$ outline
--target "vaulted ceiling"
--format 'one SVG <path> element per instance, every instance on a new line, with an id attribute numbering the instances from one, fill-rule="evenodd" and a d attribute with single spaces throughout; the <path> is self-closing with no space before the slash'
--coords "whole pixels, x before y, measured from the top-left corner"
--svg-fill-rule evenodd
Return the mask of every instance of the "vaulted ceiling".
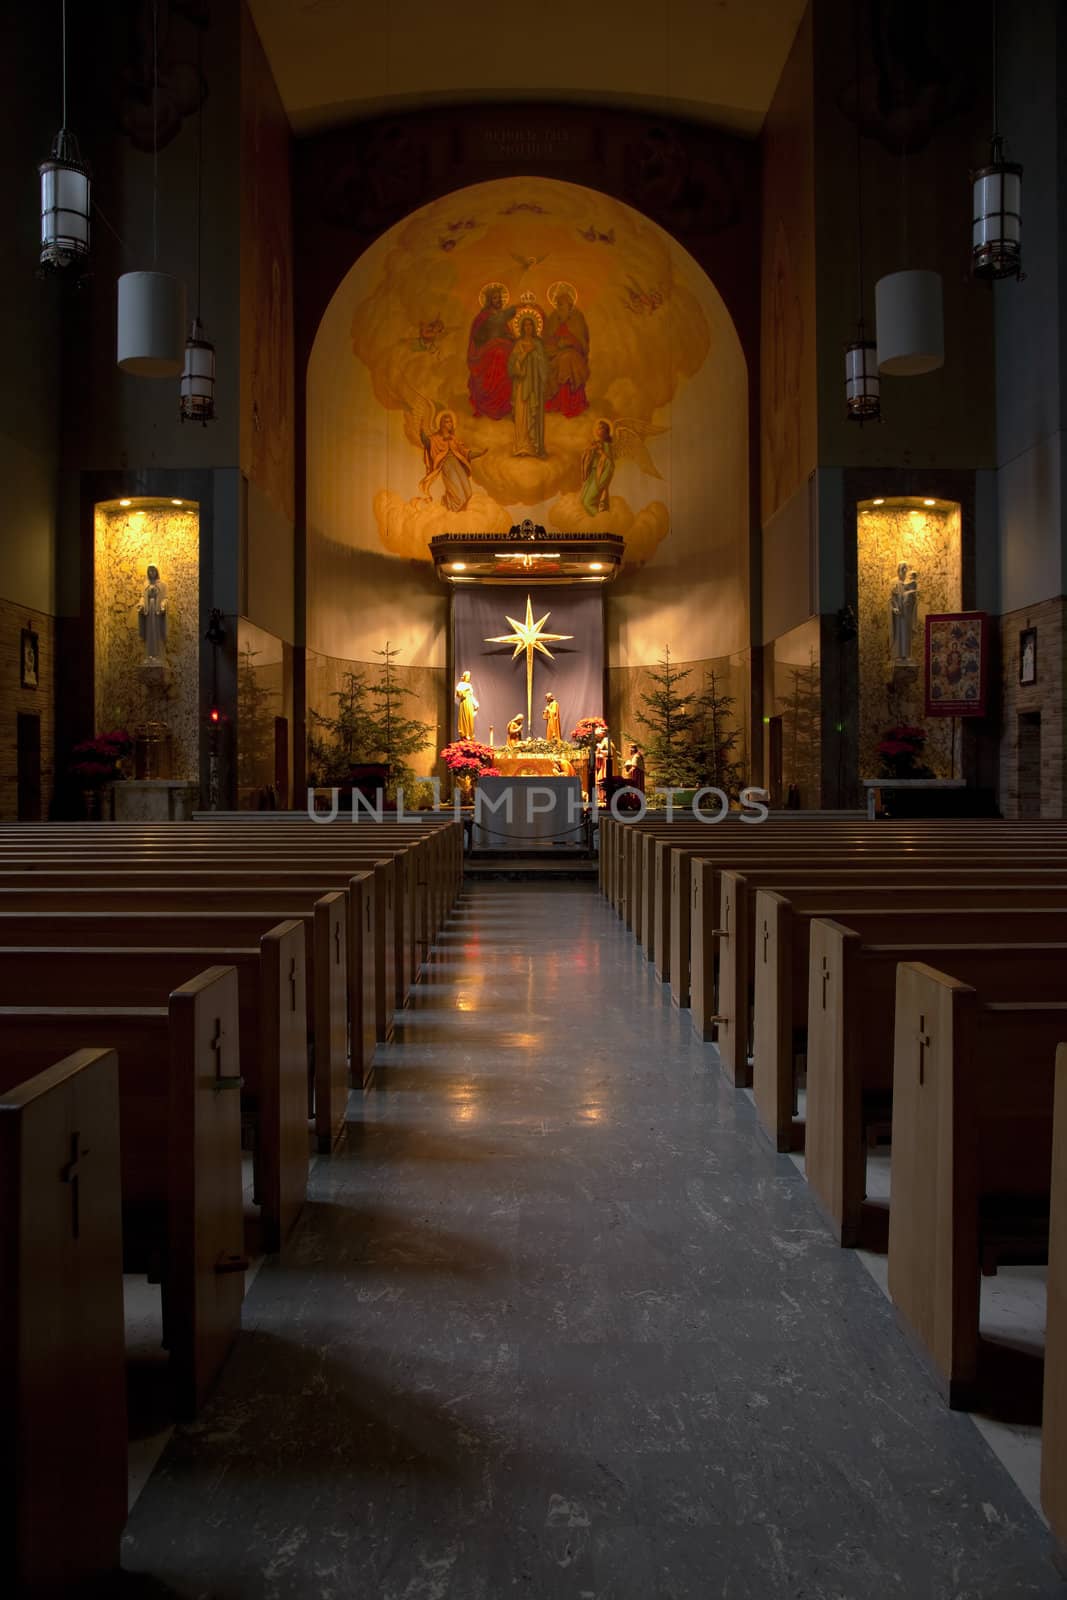
<path id="1" fill-rule="evenodd" d="M 299 135 L 356 118 L 421 106 L 476 101 L 548 100 L 628 106 L 698 118 L 745 134 L 759 130 L 805 7 L 805 0 L 589 0 L 539 0 L 535 7 L 506 7 L 477 0 L 458 5 L 421 0 L 250 0 L 251 9 L 294 131 Z"/>

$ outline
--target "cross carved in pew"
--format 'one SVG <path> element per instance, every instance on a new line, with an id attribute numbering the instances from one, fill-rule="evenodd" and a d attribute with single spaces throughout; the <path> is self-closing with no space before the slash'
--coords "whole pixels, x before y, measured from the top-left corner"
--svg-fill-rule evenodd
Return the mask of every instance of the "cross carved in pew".
<path id="1" fill-rule="evenodd" d="M 297 1008 L 298 972 L 297 958 L 293 956 L 290 963 L 289 981 L 291 993 L 290 998 L 290 1009 L 295 1012 Z"/>
<path id="2" fill-rule="evenodd" d="M 822 1009 L 825 1010 L 827 1005 L 827 994 L 829 981 L 831 976 L 829 959 L 827 955 L 823 954 L 822 958 L 820 975 L 822 984 L 822 994 L 821 1001 Z"/>
<path id="3" fill-rule="evenodd" d="M 762 960 L 765 965 L 767 961 L 767 954 L 769 939 L 769 929 L 767 920 L 765 918 L 762 928 Z"/>
<path id="4" fill-rule="evenodd" d="M 919 1045 L 919 1085 L 923 1085 L 925 1081 L 925 1050 L 931 1047 L 932 1041 L 930 1036 L 926 1029 L 925 1015 L 920 1014 L 919 1021 L 919 1031 L 916 1037 Z"/>
<path id="5" fill-rule="evenodd" d="M 243 1077 L 239 1075 L 226 1075 L 223 1070 L 223 1054 L 224 1042 L 228 1036 L 222 1024 L 222 1016 L 216 1016 L 214 1026 L 215 1030 L 210 1042 L 210 1046 L 216 1058 L 216 1074 L 214 1088 L 218 1090 L 243 1087 Z"/>
<path id="6" fill-rule="evenodd" d="M 335 965 L 341 965 L 341 925 L 339 921 L 334 924 L 334 941 L 335 953 L 334 955 Z"/>
<path id="7" fill-rule="evenodd" d="M 74 1131 L 70 1137 L 70 1159 L 61 1172 L 61 1181 L 71 1187 L 71 1230 L 73 1239 L 78 1239 L 80 1235 L 80 1196 L 79 1191 L 81 1171 L 80 1160 L 90 1152 L 80 1147 L 80 1131 Z"/>

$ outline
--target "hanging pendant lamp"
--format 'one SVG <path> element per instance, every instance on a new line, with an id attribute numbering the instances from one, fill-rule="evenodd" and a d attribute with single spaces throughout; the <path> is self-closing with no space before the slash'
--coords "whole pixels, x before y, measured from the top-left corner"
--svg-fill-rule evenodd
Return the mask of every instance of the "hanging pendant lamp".
<path id="1" fill-rule="evenodd" d="M 154 266 L 158 256 L 158 0 L 153 0 L 153 197 L 152 202 L 153 270 L 124 273 L 118 280 L 117 322 L 117 363 L 124 371 L 136 376 L 158 378 L 179 376 L 183 367 L 183 340 L 186 316 L 184 283 L 169 274 L 158 271 Z"/>
<path id="2" fill-rule="evenodd" d="M 61 13 L 62 59 L 62 124 L 52 143 L 50 159 L 40 165 L 40 268 L 47 270 L 75 267 L 77 276 L 87 267 L 90 246 L 91 184 L 89 171 L 81 156 L 77 138 L 67 127 L 67 45 L 66 0 L 62 0 Z"/>
<path id="3" fill-rule="evenodd" d="M 919 376 L 935 370 L 944 365 L 942 282 L 939 273 L 927 270 L 905 270 L 885 276 L 876 283 L 877 364 L 880 372 L 894 376 Z"/>
<path id="4" fill-rule="evenodd" d="M 875 286 L 877 354 L 879 372 L 901 377 L 919 376 L 940 368 L 944 363 L 943 300 L 941 275 L 932 270 L 906 268 L 880 278 Z M 909 212 L 907 188 L 907 151 L 901 150 L 901 187 L 902 257 L 906 263 L 909 256 Z"/>
<path id="5" fill-rule="evenodd" d="M 847 419 L 861 423 L 881 420 L 880 381 L 877 364 L 875 342 L 867 338 L 864 317 L 865 291 L 864 259 L 863 207 L 862 124 L 860 113 L 861 39 L 862 0 L 858 0 L 854 10 L 854 35 L 856 102 L 856 200 L 857 226 L 857 338 L 845 347 L 845 390 Z"/>
<path id="6" fill-rule="evenodd" d="M 199 34 L 197 57 L 198 95 L 196 191 L 196 253 L 197 261 L 196 310 L 185 345 L 184 362 L 180 385 L 179 410 L 181 421 L 198 421 L 204 426 L 215 418 L 215 377 L 216 355 L 214 345 L 206 338 L 201 320 L 202 255 L 201 243 L 202 231 L 203 106 L 204 96 L 202 65 L 202 34 Z"/>
<path id="7" fill-rule="evenodd" d="M 998 6 L 993 0 L 993 125 L 991 139 L 990 162 L 972 175 L 972 272 L 977 278 L 994 279 L 1021 276 L 1021 191 L 1022 165 L 1005 160 L 1003 142 L 999 129 Z"/>

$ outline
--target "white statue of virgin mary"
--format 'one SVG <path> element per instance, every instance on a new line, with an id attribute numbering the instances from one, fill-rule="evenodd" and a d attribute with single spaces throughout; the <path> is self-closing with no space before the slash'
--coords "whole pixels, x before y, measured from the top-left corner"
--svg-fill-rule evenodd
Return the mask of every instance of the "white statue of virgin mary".
<path id="1" fill-rule="evenodd" d="M 140 635 L 145 647 L 145 660 L 166 660 L 167 616 L 167 585 L 160 579 L 159 570 L 154 564 L 147 568 L 147 582 L 138 606 Z"/>

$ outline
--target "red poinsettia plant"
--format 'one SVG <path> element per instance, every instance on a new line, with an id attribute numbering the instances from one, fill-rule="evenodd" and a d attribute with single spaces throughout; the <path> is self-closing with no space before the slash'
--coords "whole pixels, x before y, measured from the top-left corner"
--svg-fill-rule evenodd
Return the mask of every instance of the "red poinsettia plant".
<path id="1" fill-rule="evenodd" d="M 471 739 L 459 739 L 444 747 L 440 753 L 451 773 L 457 777 L 500 776 L 494 764 L 494 751 L 489 747 Z"/>
<path id="2" fill-rule="evenodd" d="M 571 741 L 586 749 L 592 748 L 603 738 L 607 731 L 607 724 L 601 716 L 585 716 L 577 722 L 571 733 Z"/>
<path id="3" fill-rule="evenodd" d="M 877 748 L 883 767 L 883 776 L 901 779 L 931 777 L 932 771 L 921 760 L 927 736 L 924 728 L 908 725 L 900 725 L 886 730 Z"/>
<path id="4" fill-rule="evenodd" d="M 125 775 L 124 767 L 133 754 L 133 738 L 126 729 L 116 729 L 74 746 L 70 775 L 86 787 L 97 787 L 116 780 Z"/>

